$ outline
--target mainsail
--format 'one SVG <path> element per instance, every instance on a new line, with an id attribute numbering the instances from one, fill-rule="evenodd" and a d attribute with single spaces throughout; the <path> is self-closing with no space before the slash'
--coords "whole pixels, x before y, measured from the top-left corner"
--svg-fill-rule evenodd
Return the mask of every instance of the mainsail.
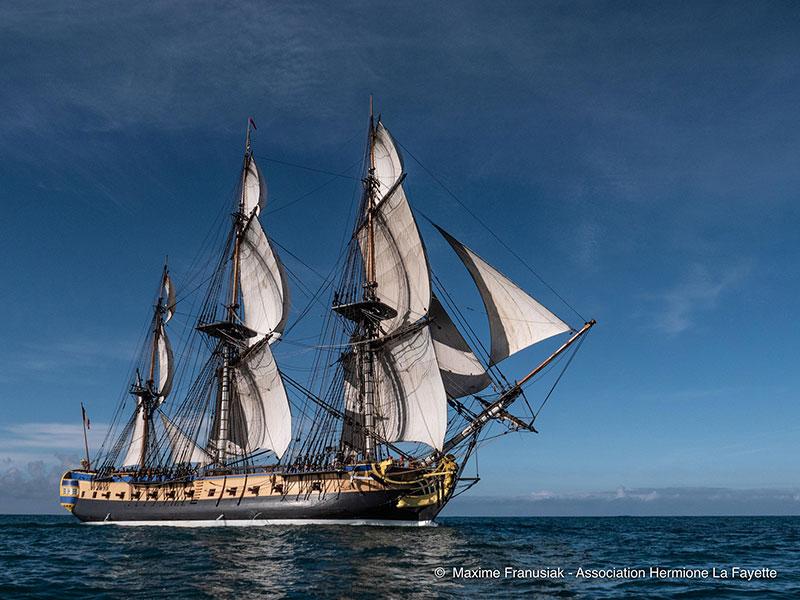
<path id="1" fill-rule="evenodd" d="M 257 449 L 274 451 L 278 458 L 284 454 L 291 440 L 291 415 L 286 392 L 269 344 L 264 340 L 244 354 L 234 366 L 235 374 L 235 392 L 231 414 L 234 425 L 231 430 L 230 442 L 241 449 L 241 454 L 250 453 Z"/>
<path id="2" fill-rule="evenodd" d="M 447 406 L 445 390 L 433 345 L 429 328 L 425 326 L 412 333 L 389 340 L 378 353 L 377 383 L 378 397 L 376 405 L 377 420 L 375 427 L 380 437 L 389 442 L 402 441 L 422 442 L 436 449 L 441 450 L 447 425 Z"/>
<path id="3" fill-rule="evenodd" d="M 480 293 L 488 316 L 491 340 L 490 364 L 496 364 L 515 353 L 552 336 L 572 330 L 567 324 L 475 253 L 438 226 L 437 227 L 469 271 Z"/>

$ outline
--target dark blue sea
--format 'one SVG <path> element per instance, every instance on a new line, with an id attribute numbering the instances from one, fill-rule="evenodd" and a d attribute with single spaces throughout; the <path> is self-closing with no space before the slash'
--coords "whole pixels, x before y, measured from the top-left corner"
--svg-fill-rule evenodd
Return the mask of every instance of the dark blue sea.
<path id="1" fill-rule="evenodd" d="M 800 517 L 622 518 L 442 518 L 437 528 L 416 528 L 291 526 L 240 528 L 202 528 L 82 526 L 68 516 L 0 516 L 0 597 L 5 598 L 280 598 L 576 598 L 800 598 Z M 709 574 L 678 577 L 651 576 L 650 568 L 707 570 Z"/>

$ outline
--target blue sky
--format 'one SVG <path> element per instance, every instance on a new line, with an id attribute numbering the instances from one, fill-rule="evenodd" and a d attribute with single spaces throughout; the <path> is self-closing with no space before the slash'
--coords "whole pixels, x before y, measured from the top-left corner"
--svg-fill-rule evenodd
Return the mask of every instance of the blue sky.
<path id="1" fill-rule="evenodd" d="M 29 499 L 3 498 L 7 511 L 50 502 L 52 474 L 80 455 L 79 401 L 88 405 L 97 430 L 110 419 L 148 312 L 163 256 L 168 253 L 179 285 L 236 183 L 247 115 L 259 124 L 253 143 L 271 190 L 266 227 L 274 239 L 320 273 L 328 273 L 350 219 L 355 181 L 291 167 L 276 160 L 356 175 L 370 92 L 394 136 L 582 313 L 600 322 L 539 421 L 540 436 L 508 436 L 480 452 L 480 496 L 508 498 L 533 508 L 542 498 L 568 512 L 576 497 L 600 503 L 588 512 L 617 511 L 603 503 L 622 494 L 653 512 L 676 510 L 657 490 L 685 490 L 710 513 L 719 505 L 707 488 L 747 494 L 748 506 L 773 511 L 773 491 L 787 513 L 800 508 L 797 304 L 800 256 L 800 110 L 800 7 L 790 3 L 491 3 L 355 3 L 337 6 L 304 3 L 148 4 L 13 2 L 0 6 L 0 178 L 3 207 L 0 298 L 6 317 L 0 324 L 0 478 L 27 486 Z M 407 189 L 411 202 L 566 317 L 567 310 L 407 155 Z M 448 274 L 481 332 L 480 302 L 428 225 L 422 225 L 436 271 Z M 286 345 L 278 359 L 300 377 L 309 353 Z M 504 372 L 518 377 L 545 349 L 510 358 Z M 287 265 L 313 287 L 318 276 L 283 252 Z M 297 334 L 313 335 L 313 317 Z M 308 300 L 296 291 L 296 311 Z"/>

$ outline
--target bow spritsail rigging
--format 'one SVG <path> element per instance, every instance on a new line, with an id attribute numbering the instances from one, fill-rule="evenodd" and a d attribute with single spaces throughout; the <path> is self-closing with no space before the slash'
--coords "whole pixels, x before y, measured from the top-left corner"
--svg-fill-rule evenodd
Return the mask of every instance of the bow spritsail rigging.
<path id="1" fill-rule="evenodd" d="M 494 425 L 508 431 L 537 431 L 532 424 L 538 412 L 530 408 L 522 388 L 541 378 L 565 355 L 564 370 L 595 321 L 575 328 L 438 225 L 434 225 L 463 264 L 483 302 L 490 340 L 485 346 L 460 310 L 460 304 L 434 275 L 423 238 L 404 186 L 407 174 L 398 145 L 380 119 L 370 114 L 359 208 L 315 353 L 307 386 L 282 372 L 274 353 L 286 333 L 290 309 L 288 272 L 263 226 L 268 187 L 251 148 L 252 119 L 248 121 L 243 160 L 220 253 L 210 261 L 199 312 L 189 312 L 190 333 L 179 347 L 180 378 L 166 328 L 176 311 L 175 289 L 165 266 L 148 337 L 129 392 L 135 400 L 134 412 L 105 453 L 99 470 L 68 472 L 62 484 L 68 494 L 85 493 L 82 481 L 109 483 L 105 504 L 94 504 L 70 495 L 63 504 L 84 520 L 108 519 L 114 510 L 132 520 L 219 519 L 372 518 L 420 522 L 432 519 L 466 480 L 462 472 L 473 451 Z M 507 380 L 498 366 L 507 358 L 558 335 L 570 336 L 514 384 Z M 531 410 L 525 419 L 509 410 L 521 397 Z M 132 502 L 124 512 L 110 495 L 113 490 L 116 498 Z M 311 299 L 317 302 L 325 286 Z"/>

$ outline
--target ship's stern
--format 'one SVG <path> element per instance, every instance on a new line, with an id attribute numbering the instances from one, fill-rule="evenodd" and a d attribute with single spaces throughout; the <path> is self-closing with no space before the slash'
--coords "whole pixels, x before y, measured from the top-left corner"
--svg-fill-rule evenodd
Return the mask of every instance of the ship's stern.
<path id="1" fill-rule="evenodd" d="M 67 471 L 61 478 L 59 486 L 60 491 L 59 496 L 61 506 L 70 512 L 72 512 L 75 506 L 76 501 L 79 496 L 79 483 L 77 479 L 73 477 L 71 471 Z"/>

